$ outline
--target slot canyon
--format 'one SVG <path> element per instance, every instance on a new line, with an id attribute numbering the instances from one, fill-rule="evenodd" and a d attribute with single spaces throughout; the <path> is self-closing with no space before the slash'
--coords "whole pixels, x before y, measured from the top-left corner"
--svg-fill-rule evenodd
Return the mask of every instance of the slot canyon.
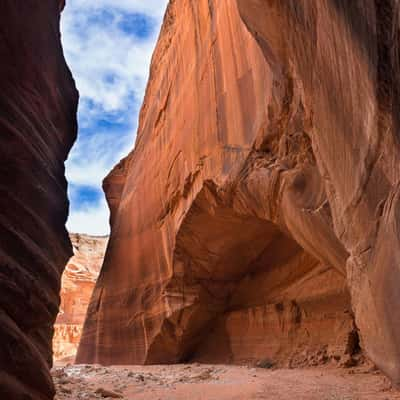
<path id="1" fill-rule="evenodd" d="M 0 99 L 1 159 L 0 236 L 0 400 L 35 400 L 109 398 L 142 399 L 225 399 L 374 400 L 400 399 L 400 247 L 399 238 L 400 126 L 400 0 L 169 0 L 151 65 L 134 148 L 104 179 L 103 187 L 110 211 L 110 238 L 68 233 L 65 227 L 69 206 L 64 163 L 77 136 L 78 91 L 63 54 L 59 26 L 65 0 L 3 0 L 0 5 Z"/>

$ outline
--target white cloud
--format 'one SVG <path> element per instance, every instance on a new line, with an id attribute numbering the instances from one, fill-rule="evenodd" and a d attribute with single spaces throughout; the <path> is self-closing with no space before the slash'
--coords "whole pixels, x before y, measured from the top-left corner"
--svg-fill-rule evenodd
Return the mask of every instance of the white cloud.
<path id="1" fill-rule="evenodd" d="M 69 4 L 73 6 L 82 10 L 104 9 L 111 8 L 115 8 L 124 12 L 132 12 L 141 13 L 153 17 L 161 18 L 164 13 L 167 0 L 95 0 L 67 0 L 67 6 L 69 2 Z"/>
<path id="2" fill-rule="evenodd" d="M 83 135 L 79 138 L 67 164 L 66 176 L 69 182 L 75 185 L 79 185 L 93 187 L 100 187 L 103 179 L 109 172 L 117 161 L 124 157 L 133 147 L 133 135 L 118 132 L 113 130 L 107 134 L 99 132 L 85 136 Z"/>
<path id="3" fill-rule="evenodd" d="M 144 92 L 148 76 L 150 60 L 166 5 L 167 0 L 68 0 L 62 16 L 62 39 L 65 56 L 74 76 L 80 95 L 79 122 L 80 127 L 79 138 L 72 151 L 66 165 L 67 180 L 76 187 L 80 185 L 100 189 L 102 180 L 112 168 L 133 146 L 139 108 Z M 108 210 L 104 198 L 88 206 L 79 203 L 79 195 L 71 199 L 71 208 L 67 228 L 72 231 L 96 234 L 104 234 L 108 232 Z M 127 29 L 126 25 L 120 25 L 128 18 L 134 18 L 131 22 L 132 29 Z"/>
<path id="4" fill-rule="evenodd" d="M 103 198 L 100 202 L 89 207 L 85 207 L 81 209 L 76 210 L 72 209 L 67 223 L 67 229 L 71 232 L 77 232 L 100 236 L 105 235 L 109 233 L 105 226 L 105 221 L 108 221 L 109 213 L 106 202 Z"/>
<path id="5" fill-rule="evenodd" d="M 113 1 L 114 7 L 106 8 L 109 1 L 91 0 L 90 4 L 84 0 L 71 0 L 67 5 L 62 18 L 62 37 L 65 55 L 72 69 L 82 99 L 91 99 L 97 107 L 98 112 L 107 112 L 119 110 L 128 102 L 131 95 L 142 99 L 148 74 L 150 59 L 158 32 L 158 28 L 148 37 L 140 38 L 121 29 L 119 24 L 124 12 L 139 12 L 144 9 L 151 11 L 151 7 L 135 7 L 136 1 Z M 113 17 L 102 21 L 101 12 L 106 12 Z M 157 13 L 154 17 L 154 24 L 159 25 L 161 20 Z M 97 20 L 92 17 L 98 15 Z M 157 3 L 165 2 L 161 0 Z M 112 76 L 112 81 L 108 80 Z"/>

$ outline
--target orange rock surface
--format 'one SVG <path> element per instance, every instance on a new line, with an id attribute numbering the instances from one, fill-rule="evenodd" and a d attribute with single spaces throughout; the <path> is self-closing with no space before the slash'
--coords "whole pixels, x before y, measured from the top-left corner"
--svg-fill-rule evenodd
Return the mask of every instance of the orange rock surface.
<path id="1" fill-rule="evenodd" d="M 33 0 L 27 1 L 1 0 L 0 5 L 0 223 L 0 399 L 11 400 L 51 400 L 55 390 L 48 370 L 52 360 L 52 344 L 53 327 L 58 311 L 61 274 L 72 252 L 69 238 L 64 226 L 67 218 L 68 207 L 67 196 L 67 183 L 64 177 L 64 162 L 76 135 L 76 112 L 78 96 L 72 77 L 64 59 L 60 41 L 59 25 L 60 13 L 63 3 L 58 0 Z"/>
<path id="2" fill-rule="evenodd" d="M 103 260 L 108 237 L 97 237 L 80 234 L 70 234 L 71 241 L 73 246 L 74 255 L 69 261 L 63 274 L 61 292 L 61 302 L 59 314 L 54 327 L 55 329 L 53 340 L 53 356 L 56 361 L 64 361 L 73 362 L 76 354 L 82 331 L 83 324 L 88 306 L 96 280 L 98 276 Z"/>
<path id="3" fill-rule="evenodd" d="M 355 320 L 360 332 L 362 349 L 395 383 L 400 383 L 400 248 L 398 227 L 400 204 L 399 191 L 400 171 L 398 167 L 400 159 L 399 137 L 400 131 L 400 65 L 399 61 L 400 29 L 399 0 L 354 1 L 336 0 L 311 1 L 305 0 L 270 1 L 256 0 L 238 0 L 242 18 L 260 45 L 266 60 L 274 69 L 274 79 L 282 83 L 282 75 L 290 83 L 294 97 L 300 99 L 311 120 L 307 131 L 330 209 L 330 222 L 336 236 L 348 253 L 345 264 L 347 284 L 350 289 Z"/>
<path id="4" fill-rule="evenodd" d="M 104 186 L 111 210 L 111 235 L 105 261 L 90 304 L 77 359 L 81 362 L 112 364 L 170 363 L 194 360 L 238 363 L 263 361 L 294 366 L 316 361 L 345 360 L 359 350 L 359 345 L 374 362 L 395 381 L 400 381 L 399 247 L 397 223 L 398 193 L 399 29 L 398 1 L 290 0 L 172 0 L 169 5 L 152 63 L 135 149 L 105 178 Z"/>

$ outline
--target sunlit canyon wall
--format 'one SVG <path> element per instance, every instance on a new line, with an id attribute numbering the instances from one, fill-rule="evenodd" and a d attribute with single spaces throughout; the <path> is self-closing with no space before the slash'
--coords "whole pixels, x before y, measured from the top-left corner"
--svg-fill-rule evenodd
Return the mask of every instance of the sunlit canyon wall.
<path id="1" fill-rule="evenodd" d="M 111 210 L 111 235 L 105 261 L 91 301 L 78 354 L 78 362 L 123 363 L 169 363 L 187 361 L 246 363 L 267 360 L 278 365 L 304 365 L 322 354 L 321 362 L 345 359 L 358 349 L 358 335 L 363 352 L 394 380 L 400 381 L 400 284 L 398 227 L 399 211 L 399 148 L 398 137 L 399 95 L 399 9 L 397 0 L 172 0 L 169 5 L 152 63 L 135 149 L 115 167 L 103 183 Z"/>

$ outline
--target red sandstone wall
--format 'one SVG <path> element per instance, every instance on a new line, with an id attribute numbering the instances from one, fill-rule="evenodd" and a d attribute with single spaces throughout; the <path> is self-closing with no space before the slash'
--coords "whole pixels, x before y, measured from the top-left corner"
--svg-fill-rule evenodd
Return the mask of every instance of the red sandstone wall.
<path id="1" fill-rule="evenodd" d="M 349 254 L 346 260 L 346 274 L 357 325 L 360 330 L 362 347 L 370 358 L 396 382 L 400 382 L 400 272 L 399 267 L 400 249 L 398 225 L 399 219 L 399 164 L 400 158 L 399 137 L 400 85 L 399 48 L 400 4 L 398 0 L 360 0 L 286 1 L 238 0 L 241 15 L 263 51 L 267 61 L 274 67 L 274 78 L 280 81 L 282 74 L 294 82 L 294 93 L 301 98 L 311 119 L 308 134 L 327 195 L 334 231 Z"/>
<path id="2" fill-rule="evenodd" d="M 53 325 L 58 311 L 61 274 L 65 265 L 71 254 L 71 247 L 68 235 L 64 227 L 68 210 L 64 162 L 76 135 L 76 110 L 78 97 L 73 80 L 64 60 L 60 42 L 59 21 L 62 4 L 57 0 L 24 1 L 20 0 L 2 0 L 0 7 L 0 192 L 0 399 L 17 399 L 52 400 L 54 392 L 49 370 L 52 360 L 51 344 L 53 332 Z"/>
<path id="3" fill-rule="evenodd" d="M 242 362 L 269 358 L 284 363 L 294 361 L 306 349 L 317 352 L 328 345 L 330 355 L 345 353 L 347 338 L 353 330 L 349 299 L 344 279 L 346 252 L 331 228 L 325 193 L 305 130 L 306 120 L 300 100 L 272 82 L 273 75 L 257 43 L 241 21 L 235 2 L 178 0 L 170 4 L 153 61 L 148 89 L 141 114 L 139 133 L 135 150 L 113 170 L 104 184 L 112 212 L 112 233 L 107 255 L 90 307 L 78 355 L 78 362 L 125 363 L 152 363 L 191 360 Z M 280 145 L 269 151 L 264 148 L 263 139 L 277 130 L 282 137 Z M 275 103 L 274 92 L 283 92 L 286 102 Z M 272 112 L 279 115 L 279 121 L 270 122 Z M 322 306 L 329 298 L 335 300 L 324 310 Z M 321 312 L 330 315 L 323 322 Z M 318 212 L 302 211 L 318 207 Z M 309 330 L 323 333 L 308 335 Z"/>
<path id="4" fill-rule="evenodd" d="M 88 312 L 77 360 L 109 364 L 175 362 L 189 360 L 245 362 L 267 359 L 279 364 L 298 365 L 323 352 L 325 361 L 343 359 L 354 351 L 357 334 L 353 319 L 354 311 L 363 349 L 392 379 L 400 381 L 399 292 L 397 208 L 398 168 L 398 0 L 355 1 L 333 0 L 236 0 L 171 0 L 153 61 L 135 149 L 103 182 L 112 213 L 112 231 L 106 258 Z"/>

